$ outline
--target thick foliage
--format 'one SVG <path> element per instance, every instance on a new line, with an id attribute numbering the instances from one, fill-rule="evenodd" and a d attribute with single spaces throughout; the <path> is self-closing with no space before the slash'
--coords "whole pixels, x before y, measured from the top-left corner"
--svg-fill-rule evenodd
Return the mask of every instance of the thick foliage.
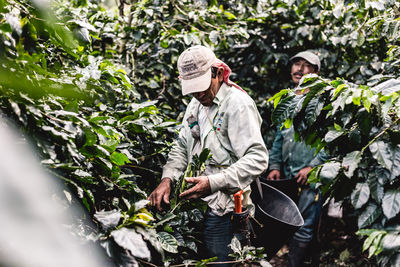
<path id="1" fill-rule="evenodd" d="M 276 107 L 272 117 L 276 124 L 294 125 L 299 137 L 309 144 L 328 151 L 333 157 L 330 161 L 315 169 L 309 181 L 318 183 L 324 192 L 337 200 L 342 200 L 353 208 L 359 230 L 357 234 L 367 236 L 362 250 L 369 250 L 369 256 L 377 256 L 378 263 L 383 266 L 399 264 L 399 208 L 400 199 L 398 193 L 400 171 L 398 161 L 399 155 L 399 125 L 400 111 L 398 54 L 399 56 L 398 4 L 388 1 L 364 2 L 341 5 L 337 5 L 334 11 L 336 19 L 342 16 L 339 10 L 345 10 L 362 14 L 363 21 L 355 30 L 354 26 L 343 27 L 348 29 L 348 34 L 329 38 L 335 46 L 353 41 L 352 49 L 361 46 L 356 51 L 362 61 L 352 61 L 351 69 L 341 65 L 338 74 L 344 76 L 342 70 L 347 70 L 347 78 L 350 82 L 342 79 L 326 80 L 312 75 L 305 79 L 300 87 L 311 90 L 305 96 L 297 96 L 285 89 L 272 98 Z M 360 13 L 359 5 L 370 8 Z M 343 59 L 350 60 L 347 54 Z M 354 22 L 348 17 L 349 24 Z M 386 8 L 386 12 L 377 12 Z M 344 19 L 349 13 L 343 15 Z"/>
<path id="2" fill-rule="evenodd" d="M 339 79 L 331 81 L 320 78 L 314 75 L 309 75 L 300 86 L 304 89 L 309 89 L 308 93 L 301 96 L 296 95 L 292 92 L 284 91 L 272 98 L 278 103 L 272 117 L 276 122 L 288 126 L 292 124 L 298 134 L 298 138 L 313 146 L 323 149 L 332 156 L 331 160 L 316 168 L 309 180 L 320 185 L 323 193 L 328 194 L 336 200 L 350 204 L 354 210 L 354 214 L 358 219 L 359 234 L 369 236 L 364 245 L 364 249 L 369 249 L 370 256 L 377 255 L 380 262 L 384 266 L 390 263 L 393 267 L 398 264 L 398 249 L 400 204 L 399 186 L 400 172 L 400 130 L 398 122 L 400 118 L 400 81 L 395 79 L 388 80 L 373 87 L 355 85 Z M 371 228 L 377 230 L 365 230 Z"/>
<path id="3" fill-rule="evenodd" d="M 217 1 L 187 0 L 143 0 L 130 4 L 121 0 L 118 7 L 107 6 L 100 1 L 54 1 L 53 8 L 43 7 L 41 1 L 26 1 L 0 0 L 0 88 L 1 92 L 0 105 L 3 114 L 19 125 L 26 137 L 35 145 L 44 165 L 55 175 L 66 181 L 70 188 L 102 228 L 98 230 L 103 245 L 116 262 L 136 264 L 138 259 L 160 263 L 163 257 L 172 264 L 201 255 L 199 236 L 202 215 L 198 203 L 178 207 L 173 214 L 151 213 L 146 209 L 146 196 L 156 185 L 175 130 L 175 119 L 180 119 L 188 99 L 181 99 L 176 64 L 179 54 L 194 43 L 210 46 L 233 70 L 232 79 L 249 92 L 256 100 L 264 120 L 263 130 L 267 144 L 271 143 L 274 132 L 270 118 L 273 104 L 265 100 L 280 89 L 289 87 L 289 57 L 300 50 L 312 49 L 318 53 L 322 61 L 321 75 L 335 81 L 313 78 L 307 82 L 313 93 L 304 98 L 283 98 L 288 106 L 279 104 L 273 117 L 276 123 L 292 118 L 301 135 L 311 143 L 323 146 L 337 156 L 337 161 L 331 161 L 319 169 L 319 174 L 326 173 L 335 183 L 322 183 L 337 199 L 350 199 L 360 216 L 360 228 L 375 227 L 382 230 L 361 233 L 368 234 L 366 245 L 374 255 L 380 253 L 379 244 L 385 244 L 387 257 L 381 257 L 382 263 L 394 259 L 390 253 L 398 248 L 398 233 L 386 227 L 396 225 L 398 206 L 396 177 L 398 148 L 388 145 L 398 139 L 397 118 L 393 110 L 398 110 L 397 90 L 393 80 L 380 89 L 378 83 L 383 79 L 398 77 L 399 36 L 398 3 L 392 0 L 366 1 L 293 0 L 233 1 L 221 4 Z M 249 253 L 238 253 L 238 259 L 257 258 L 250 248 Z M 338 75 L 353 83 L 334 80 Z M 339 145 L 342 137 L 349 146 Z M 375 86 L 375 91 L 360 84 Z M 307 128 L 300 122 L 303 114 Z M 391 203 L 395 204 L 393 209 L 387 209 Z"/>
<path id="4" fill-rule="evenodd" d="M 121 226 L 110 234 L 113 240 L 139 258 L 150 259 L 149 251 L 143 238 L 149 240 L 162 252 L 156 232 L 141 230 L 140 226 L 147 226 L 154 218 L 145 208 L 147 193 L 140 188 L 152 188 L 160 173 L 160 168 L 165 161 L 166 151 L 170 142 L 167 127 L 176 123 L 158 112 L 155 101 L 139 102 L 139 92 L 134 90 L 125 70 L 113 63 L 110 49 L 101 55 L 91 42 L 91 37 L 85 34 L 84 28 L 89 28 L 101 36 L 116 24 L 115 19 L 96 6 L 90 5 L 86 8 L 76 8 L 66 2 L 59 5 L 56 13 L 63 14 L 63 24 L 81 37 L 76 41 L 64 27 L 54 26 L 42 9 L 34 7 L 27 3 L 11 2 L 3 6 L 2 20 L 7 21 L 1 28 L 3 52 L 1 72 L 1 107 L 3 114 L 20 125 L 28 139 L 35 145 L 44 165 L 55 175 L 66 182 L 91 215 L 103 225 L 103 233 L 108 233 L 114 227 Z M 93 16 L 98 18 L 93 25 L 88 23 L 86 19 Z M 121 237 L 120 232 L 130 232 L 132 239 Z M 123 228 L 131 224 L 136 225 L 138 230 Z M 71 193 L 65 191 L 66 199 L 71 200 Z M 43 25 L 44 20 L 51 22 Z M 55 20 L 50 20 L 54 23 L 61 23 Z M 59 40 L 60 36 L 64 36 L 63 40 Z M 131 257 L 130 261 L 137 262 Z"/>

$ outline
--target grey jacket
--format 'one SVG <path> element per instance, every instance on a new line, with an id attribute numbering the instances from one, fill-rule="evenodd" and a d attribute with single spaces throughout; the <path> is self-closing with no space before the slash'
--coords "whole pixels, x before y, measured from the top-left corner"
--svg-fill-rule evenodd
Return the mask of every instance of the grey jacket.
<path id="1" fill-rule="evenodd" d="M 301 169 L 309 166 L 314 167 L 323 163 L 327 160 L 327 156 L 323 150 L 316 154 L 315 155 L 316 149 L 309 146 L 302 142 L 296 142 L 294 139 L 294 131 L 293 126 L 289 128 L 278 129 L 269 155 L 269 160 L 270 164 L 269 169 L 272 170 L 276 169 L 282 171 L 284 176 L 280 179 L 284 178 L 289 179 L 294 178 Z"/>

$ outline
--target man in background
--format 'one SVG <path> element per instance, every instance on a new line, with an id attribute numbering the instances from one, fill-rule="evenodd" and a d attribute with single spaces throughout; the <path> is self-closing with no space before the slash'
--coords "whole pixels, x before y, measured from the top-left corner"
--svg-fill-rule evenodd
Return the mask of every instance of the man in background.
<path id="1" fill-rule="evenodd" d="M 315 156 L 315 148 L 311 148 L 302 142 L 296 142 L 294 139 L 294 130 L 292 125 L 290 128 L 278 128 L 269 156 L 269 173 L 266 180 L 295 179 L 301 190 L 299 197 L 298 206 L 304 220 L 304 224 L 294 235 L 289 245 L 288 266 L 292 267 L 297 266 L 302 266 L 306 254 L 314 235 L 314 230 L 319 218 L 322 206 L 321 194 L 318 190 L 307 184 L 308 175 L 312 168 L 323 163 L 326 159 L 326 154 L 322 151 Z M 290 58 L 291 66 L 291 70 L 290 74 L 293 82 L 297 87 L 303 75 L 311 73 L 318 73 L 320 69 L 320 61 L 317 55 L 309 51 L 303 51 Z M 308 90 L 299 90 L 295 89 L 296 94 L 303 94 L 308 92 Z"/>

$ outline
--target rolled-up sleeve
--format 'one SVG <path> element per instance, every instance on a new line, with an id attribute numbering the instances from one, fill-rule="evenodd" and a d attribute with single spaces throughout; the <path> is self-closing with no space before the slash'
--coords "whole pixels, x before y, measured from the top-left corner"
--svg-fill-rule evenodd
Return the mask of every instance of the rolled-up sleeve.
<path id="1" fill-rule="evenodd" d="M 186 129 L 182 128 L 179 135 L 179 139 L 175 140 L 172 148 L 168 155 L 167 163 L 163 167 L 162 178 L 171 178 L 175 182 L 177 181 L 186 168 L 188 164 L 187 159 L 187 152 L 186 145 L 185 130 Z"/>
<path id="2" fill-rule="evenodd" d="M 174 142 L 171 150 L 170 150 L 166 164 L 163 167 L 162 178 L 167 178 L 165 177 L 171 178 L 174 182 L 178 181 L 180 177 L 186 169 L 188 164 L 188 150 L 187 146 L 188 144 L 188 139 L 191 134 L 190 129 L 187 124 L 187 118 L 190 110 L 192 106 L 192 101 L 189 105 L 182 122 L 181 127 L 178 138 Z"/>

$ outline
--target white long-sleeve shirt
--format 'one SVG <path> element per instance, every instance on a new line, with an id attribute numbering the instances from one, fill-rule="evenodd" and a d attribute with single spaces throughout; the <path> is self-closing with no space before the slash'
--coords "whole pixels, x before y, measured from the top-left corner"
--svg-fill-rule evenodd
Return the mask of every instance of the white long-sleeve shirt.
<path id="1" fill-rule="evenodd" d="M 208 176 L 212 193 L 203 199 L 215 214 L 221 216 L 234 210 L 233 194 L 244 189 L 244 196 L 243 204 L 251 206 L 251 201 L 248 197 L 251 183 L 268 168 L 268 152 L 264 143 L 260 130 L 262 119 L 253 100 L 246 93 L 223 83 L 220 88 L 214 100 L 214 104 L 208 108 L 206 115 L 208 123 L 203 121 L 200 140 L 193 137 L 187 119 L 192 115 L 198 118 L 201 104 L 194 97 L 188 106 L 183 121 L 183 126 L 175 143 L 169 154 L 167 162 L 163 169 L 163 178 L 168 177 L 176 182 L 185 170 L 194 153 L 206 148 L 211 150 L 212 157 L 206 164 L 206 171 L 202 174 Z M 200 141 L 201 149 L 194 152 L 194 147 Z"/>

